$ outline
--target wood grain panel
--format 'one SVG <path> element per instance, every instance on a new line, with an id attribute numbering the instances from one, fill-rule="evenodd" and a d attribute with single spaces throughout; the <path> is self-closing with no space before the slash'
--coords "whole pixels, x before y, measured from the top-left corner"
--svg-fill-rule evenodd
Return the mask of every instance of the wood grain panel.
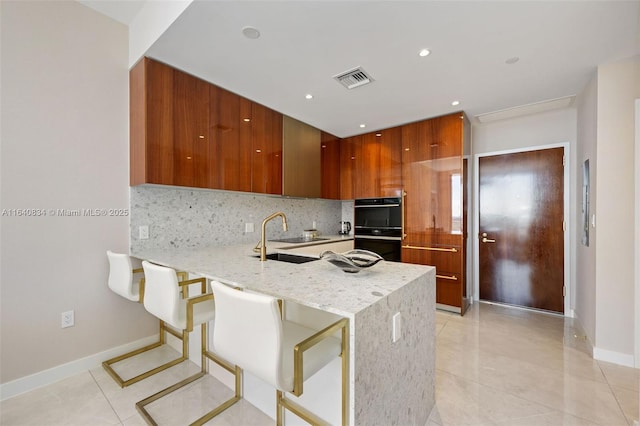
<path id="1" fill-rule="evenodd" d="M 173 115 L 173 68 L 145 57 L 144 61 L 146 70 L 146 120 L 145 124 L 146 130 L 146 183 L 173 185 L 174 168 L 173 139 L 174 134 Z"/>
<path id="2" fill-rule="evenodd" d="M 479 179 L 480 233 L 487 233 L 488 242 L 480 241 L 479 257 L 480 261 L 480 299 L 493 301 L 558 312 L 564 312 L 563 288 L 564 284 L 564 167 L 563 162 L 564 150 L 560 148 L 548 149 L 479 158 Z"/>
<path id="3" fill-rule="evenodd" d="M 341 142 L 339 138 L 325 132 L 321 132 L 321 197 L 328 199 L 340 199 L 340 180 L 341 176 L 340 169 L 340 148 Z"/>
<path id="4" fill-rule="evenodd" d="M 359 160 L 361 149 L 361 136 L 354 136 L 342 140 L 340 147 L 340 167 L 341 171 L 340 188 L 340 195 L 341 199 L 346 200 L 355 199 L 354 181 L 355 181 L 357 165 L 356 164 Z"/>
<path id="5" fill-rule="evenodd" d="M 256 103 L 252 103 L 252 118 L 251 122 L 252 134 L 252 192 L 266 193 L 271 194 L 282 194 L 282 115 L 262 105 Z"/>
<path id="6" fill-rule="evenodd" d="M 210 84 L 210 133 L 212 140 L 210 158 L 210 184 L 211 188 L 251 192 L 251 122 L 243 119 L 251 119 L 251 102 L 244 98 L 216 86 Z"/>
<path id="7" fill-rule="evenodd" d="M 174 108 L 174 176 L 173 183 L 180 186 L 197 187 L 205 188 L 209 186 L 209 84 L 204 81 L 174 69 L 174 92 L 173 96 Z"/>
<path id="8" fill-rule="evenodd" d="M 381 145 L 380 151 L 379 170 L 379 187 L 378 189 L 380 197 L 396 197 L 401 196 L 402 186 L 402 131 L 401 127 L 396 127 L 381 131 L 380 141 Z"/>

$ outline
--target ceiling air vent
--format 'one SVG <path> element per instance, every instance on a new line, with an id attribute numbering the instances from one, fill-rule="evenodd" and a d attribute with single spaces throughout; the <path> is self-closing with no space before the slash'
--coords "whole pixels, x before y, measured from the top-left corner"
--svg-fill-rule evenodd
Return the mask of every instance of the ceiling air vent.
<path id="1" fill-rule="evenodd" d="M 343 72 L 333 77 L 336 80 L 342 85 L 348 89 L 352 89 L 373 82 L 373 78 L 365 71 L 360 67 L 358 67 L 353 69 Z"/>

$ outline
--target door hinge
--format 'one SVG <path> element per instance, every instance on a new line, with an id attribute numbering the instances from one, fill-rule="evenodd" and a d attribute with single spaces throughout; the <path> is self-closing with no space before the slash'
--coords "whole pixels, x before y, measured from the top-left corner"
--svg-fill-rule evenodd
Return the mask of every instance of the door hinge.
<path id="1" fill-rule="evenodd" d="M 562 165 L 565 166 L 565 155 L 563 155 L 562 160 Z"/>
<path id="2" fill-rule="evenodd" d="M 563 297 L 566 297 L 566 286 L 563 286 Z"/>
<path id="3" fill-rule="evenodd" d="M 562 224 L 563 232 L 566 232 L 566 222 L 564 219 Z"/>

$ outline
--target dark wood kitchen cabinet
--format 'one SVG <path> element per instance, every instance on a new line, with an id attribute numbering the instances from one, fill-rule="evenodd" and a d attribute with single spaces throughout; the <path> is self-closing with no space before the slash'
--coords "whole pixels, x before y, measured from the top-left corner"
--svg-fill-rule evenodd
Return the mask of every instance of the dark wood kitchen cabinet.
<path id="1" fill-rule="evenodd" d="M 440 307 L 457 311 L 463 314 L 468 304 L 465 276 L 466 215 L 464 211 L 466 188 L 463 166 L 463 150 L 469 135 L 467 118 L 460 112 L 402 126 L 402 180 L 404 188 L 404 234 L 402 244 L 402 262 L 432 265 L 436 267 L 436 301 Z"/>
<path id="2" fill-rule="evenodd" d="M 210 128 L 211 140 L 210 163 L 210 188 L 249 192 L 253 189 L 251 183 L 252 139 L 252 126 L 251 121 L 252 111 L 252 102 L 247 99 L 211 84 L 209 88 L 210 104 Z"/>
<path id="3" fill-rule="evenodd" d="M 356 199 L 355 184 L 356 180 L 361 180 L 356 171 L 360 168 L 356 164 L 361 161 L 361 155 L 362 135 L 342 139 L 340 146 L 340 198 L 344 200 Z"/>
<path id="4" fill-rule="evenodd" d="M 130 178 L 131 186 L 146 183 L 195 187 L 209 187 L 209 106 L 208 83 L 149 58 L 143 58 L 130 72 L 130 144 L 131 154 Z"/>
<path id="5" fill-rule="evenodd" d="M 210 139 L 209 134 L 209 83 L 178 70 L 174 70 L 173 107 L 173 121 L 174 125 L 173 138 L 173 185 L 205 188 L 209 187 L 209 173 L 210 169 L 209 158 Z"/>
<path id="6" fill-rule="evenodd" d="M 148 183 L 278 194 L 282 194 L 282 114 L 176 69 L 148 58 L 143 58 L 130 72 L 130 129 L 131 169 L 130 182 L 131 186 Z"/>
<path id="7" fill-rule="evenodd" d="M 402 133 L 400 126 L 343 139 L 340 146 L 341 154 L 341 199 L 351 199 L 400 196 L 402 185 L 401 143 Z"/>
<path id="8" fill-rule="evenodd" d="M 321 132 L 321 138 L 320 142 L 321 150 L 321 197 L 328 199 L 340 199 L 340 184 L 341 180 L 340 159 L 340 150 L 341 140 L 335 136 L 325 132 Z"/>
<path id="9" fill-rule="evenodd" d="M 252 158 L 251 162 L 252 174 L 252 192 L 275 194 L 282 194 L 282 141 L 283 133 L 282 114 L 256 103 L 252 103 L 251 114 L 252 144 Z"/>

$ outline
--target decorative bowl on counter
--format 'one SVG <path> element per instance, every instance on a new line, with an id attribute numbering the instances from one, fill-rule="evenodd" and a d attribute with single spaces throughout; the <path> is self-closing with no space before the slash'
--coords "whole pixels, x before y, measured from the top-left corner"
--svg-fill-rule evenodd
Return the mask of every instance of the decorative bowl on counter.
<path id="1" fill-rule="evenodd" d="M 376 264 L 383 259 L 381 256 L 371 251 L 359 249 L 354 249 L 341 254 L 330 251 L 325 251 L 320 254 L 320 258 L 327 261 L 348 273 L 357 273 L 362 269 L 370 267 Z"/>

